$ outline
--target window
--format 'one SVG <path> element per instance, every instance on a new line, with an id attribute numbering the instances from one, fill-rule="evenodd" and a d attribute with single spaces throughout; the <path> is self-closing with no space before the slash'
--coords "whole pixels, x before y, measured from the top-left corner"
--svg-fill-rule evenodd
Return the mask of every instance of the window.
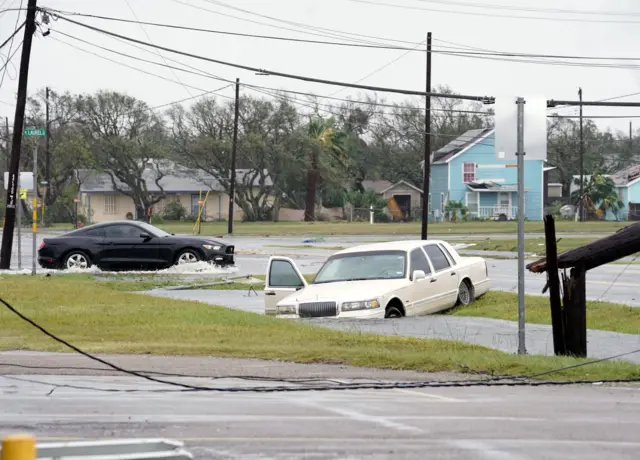
<path id="1" fill-rule="evenodd" d="M 470 214 L 478 214 L 479 208 L 479 193 L 477 192 L 467 192 L 465 197 L 468 210 Z"/>
<path id="2" fill-rule="evenodd" d="M 436 272 L 448 269 L 451 266 L 445 255 L 441 249 L 436 245 L 431 244 L 424 247 L 427 254 L 430 258 Z"/>
<path id="3" fill-rule="evenodd" d="M 440 245 L 439 247 L 441 248 L 448 257 L 452 265 L 456 265 L 455 259 L 453 258 L 451 254 L 448 250 L 444 245 Z"/>
<path id="4" fill-rule="evenodd" d="M 504 208 L 505 209 L 509 207 L 510 205 L 510 193 L 506 192 L 500 192 L 498 195 L 498 204 L 500 208 Z"/>
<path id="5" fill-rule="evenodd" d="M 104 233 L 102 228 L 96 228 L 94 229 L 86 230 L 83 234 L 83 236 L 94 238 L 100 238 L 104 237 Z"/>
<path id="6" fill-rule="evenodd" d="M 104 227 L 104 230 L 106 238 L 140 238 L 140 234 L 144 232 L 139 228 L 132 225 L 113 225 L 111 226 Z"/>
<path id="7" fill-rule="evenodd" d="M 427 275 L 431 273 L 431 270 L 427 259 L 423 251 L 419 248 L 412 250 L 410 255 L 411 271 L 411 275 L 416 270 L 422 270 Z"/>
<path id="8" fill-rule="evenodd" d="M 474 163 L 464 163 L 463 166 L 463 183 L 469 183 L 475 181 L 476 168 L 476 164 Z"/>
<path id="9" fill-rule="evenodd" d="M 115 195 L 104 195 L 104 213 L 107 214 L 117 214 L 116 197 Z"/>
<path id="10" fill-rule="evenodd" d="M 272 261 L 269 273 L 269 287 L 292 288 L 304 287 L 304 284 L 297 272 L 290 262 L 281 260 Z"/>
<path id="11" fill-rule="evenodd" d="M 320 284 L 336 282 L 387 279 L 400 279 L 405 277 L 406 269 L 406 251 L 390 250 L 385 251 L 368 251 L 348 253 L 332 256 L 322 267 L 314 279 L 313 284 Z"/>

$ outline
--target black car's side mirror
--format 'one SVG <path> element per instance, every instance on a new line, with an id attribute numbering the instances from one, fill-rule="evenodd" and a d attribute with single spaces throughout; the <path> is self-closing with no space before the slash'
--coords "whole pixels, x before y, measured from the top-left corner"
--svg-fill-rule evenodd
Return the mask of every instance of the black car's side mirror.
<path id="1" fill-rule="evenodd" d="M 148 234 L 146 234 L 142 233 L 141 235 L 140 233 L 140 237 L 145 240 L 150 240 L 151 238 L 152 237 Z"/>

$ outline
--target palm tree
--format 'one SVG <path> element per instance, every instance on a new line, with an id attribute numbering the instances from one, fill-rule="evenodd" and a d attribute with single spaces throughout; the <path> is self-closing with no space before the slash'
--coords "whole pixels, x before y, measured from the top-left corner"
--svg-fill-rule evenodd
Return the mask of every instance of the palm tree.
<path id="1" fill-rule="evenodd" d="M 315 221 L 315 204 L 317 187 L 318 183 L 321 179 L 319 170 L 320 158 L 323 153 L 330 154 L 339 160 L 342 165 L 346 167 L 345 154 L 344 149 L 346 134 L 340 131 L 335 128 L 335 121 L 333 118 L 325 119 L 318 117 L 319 118 L 310 119 L 308 127 L 308 134 L 313 143 L 311 150 L 309 152 L 309 161 L 307 194 L 305 210 L 305 221 Z"/>
<path id="2" fill-rule="evenodd" d="M 448 201 L 445 207 L 445 219 L 455 223 L 458 221 L 458 215 L 459 213 L 463 220 L 465 219 L 468 211 L 468 208 L 460 201 L 450 200 L 452 201 Z"/>
<path id="3" fill-rule="evenodd" d="M 617 218 L 620 210 L 624 207 L 624 203 L 619 199 L 617 190 L 615 184 L 611 178 L 597 172 L 591 176 L 584 184 L 582 197 L 579 190 L 574 191 L 571 196 L 572 201 L 579 207 L 582 202 L 583 208 L 587 211 L 587 215 L 591 215 L 599 219 L 603 219 L 609 209 Z M 579 186 L 580 180 L 575 178 L 575 184 Z"/>

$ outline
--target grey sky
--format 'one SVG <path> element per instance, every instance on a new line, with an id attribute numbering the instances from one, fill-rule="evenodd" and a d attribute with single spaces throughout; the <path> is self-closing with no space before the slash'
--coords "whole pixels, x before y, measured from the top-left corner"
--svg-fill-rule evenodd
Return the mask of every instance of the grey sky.
<path id="1" fill-rule="evenodd" d="M 219 0 L 228 5 L 288 21 L 353 33 L 419 43 L 424 41 L 427 31 L 433 32 L 434 48 L 451 45 L 438 40 L 474 47 L 503 51 L 553 54 L 640 57 L 636 44 L 640 35 L 640 3 L 630 0 L 521 0 L 515 3 L 504 0 L 445 0 L 431 1 L 409 0 L 370 0 L 376 2 L 449 12 L 424 11 L 380 6 L 347 0 Z M 30 94 L 47 85 L 56 91 L 91 92 L 102 88 L 122 91 L 146 101 L 153 106 L 197 95 L 202 91 L 140 73 L 72 48 L 56 40 L 60 40 L 166 78 L 209 91 L 225 85 L 218 81 L 131 60 L 60 35 L 60 31 L 104 47 L 163 63 L 156 51 L 145 52 L 119 41 L 59 20 L 51 23 L 51 35 L 34 39 L 29 84 Z M 148 42 L 146 32 L 154 43 L 226 61 L 319 78 L 354 82 L 406 53 L 398 50 L 376 50 L 281 42 L 157 28 L 82 18 L 74 19 Z M 433 58 L 433 84 L 447 84 L 459 93 L 475 95 L 537 95 L 557 99 L 577 99 L 577 86 L 583 86 L 585 100 L 600 100 L 640 91 L 640 75 L 637 69 L 610 69 L 527 64 L 435 54 Z M 337 40 L 285 30 L 281 27 L 300 28 L 226 8 L 207 0 L 127 0 L 139 20 L 247 33 L 325 40 Z M 162 52 L 164 58 L 177 60 L 232 81 L 237 77 L 248 83 L 327 95 L 334 93 L 341 88 L 265 76 Z M 388 67 L 363 81 L 367 84 L 419 90 L 424 90 L 425 55 L 413 52 L 405 55 Z M 126 0 L 40 0 L 40 6 L 131 19 L 135 18 Z M 17 82 L 18 52 L 0 90 L 0 116 L 12 118 Z M 517 8 L 626 12 L 620 16 L 515 11 L 485 7 L 501 4 Z M 479 16 L 451 13 L 456 12 L 496 15 L 531 16 L 562 19 L 634 21 L 638 23 L 594 23 Z M 587 108 L 584 113 L 596 115 L 640 115 L 640 109 Z M 6 12 L 0 16 L 0 37 L 3 41 L 13 30 L 17 12 Z M 628 130 L 628 120 L 600 120 L 598 124 Z M 21 0 L 0 0 L 0 10 L 17 7 Z M 235 19 L 215 13 L 221 13 L 276 26 L 272 27 Z M 343 89 L 338 96 L 356 96 L 357 90 Z M 458 6 L 454 3 L 486 5 L 482 8 Z M 220 93 L 231 98 L 233 90 L 228 87 Z M 560 113 L 575 114 L 576 109 L 565 109 Z M 384 95 L 389 100 L 399 100 L 400 96 Z M 637 63 L 606 61 L 616 65 Z M 625 100 L 640 100 L 639 95 Z"/>

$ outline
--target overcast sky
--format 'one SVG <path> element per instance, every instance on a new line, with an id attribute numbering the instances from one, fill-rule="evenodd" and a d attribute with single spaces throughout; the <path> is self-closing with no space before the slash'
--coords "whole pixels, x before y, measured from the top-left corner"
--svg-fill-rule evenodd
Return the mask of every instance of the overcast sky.
<path id="1" fill-rule="evenodd" d="M 77 12 L 235 32 L 317 40 L 345 41 L 345 33 L 366 35 L 374 38 L 351 35 L 351 39 L 418 48 L 429 30 L 433 33 L 434 50 L 455 46 L 511 52 L 608 57 L 640 57 L 636 44 L 640 38 L 640 2 L 634 0 L 357 0 L 39 0 L 39 6 Z M 123 42 L 60 20 L 50 22 L 51 35 L 34 39 L 29 80 L 30 94 L 48 85 L 56 91 L 91 92 L 105 88 L 124 92 L 157 106 L 223 87 L 222 82 L 133 60 L 62 35 L 69 34 L 93 44 L 157 62 L 174 59 L 216 76 L 253 84 L 325 95 L 336 94 L 338 87 L 257 75 L 251 72 L 153 50 L 145 51 Z M 361 82 L 371 85 L 424 91 L 425 53 L 308 44 L 219 35 L 75 17 L 78 21 L 163 46 L 224 61 L 324 79 L 355 82 L 386 65 L 392 63 Z M 578 67 L 510 62 L 433 54 L 433 84 L 446 84 L 458 93 L 481 96 L 540 95 L 548 99 L 576 100 L 578 87 L 582 86 L 585 100 L 598 100 L 640 92 L 639 69 Z M 20 52 L 16 54 L 0 89 L 0 116 L 8 116 L 12 124 Z M 14 29 L 18 12 L 0 13 L 0 40 L 4 41 Z M 585 115 L 640 115 L 640 109 L 585 108 Z M 600 125 L 627 130 L 629 120 L 599 120 Z M 135 68 L 128 68 L 65 45 L 62 41 Z M 0 0 L 0 10 L 19 7 L 21 0 Z M 343 89 L 337 97 L 357 96 L 359 90 Z M 634 61 L 597 61 L 620 66 L 635 65 Z M 229 87 L 219 93 L 232 98 L 234 90 Z M 577 109 L 563 109 L 562 114 L 577 114 Z M 580 11 L 585 14 L 566 14 L 558 10 Z M 160 76 L 170 81 L 138 71 L 143 70 Z M 640 100 L 640 95 L 619 100 Z M 22 31 L 14 44 L 14 50 L 22 38 Z M 8 49 L 1 50 L 4 61 Z M 391 101 L 400 97 L 385 95 Z M 640 118 L 634 121 L 640 128 Z"/>

